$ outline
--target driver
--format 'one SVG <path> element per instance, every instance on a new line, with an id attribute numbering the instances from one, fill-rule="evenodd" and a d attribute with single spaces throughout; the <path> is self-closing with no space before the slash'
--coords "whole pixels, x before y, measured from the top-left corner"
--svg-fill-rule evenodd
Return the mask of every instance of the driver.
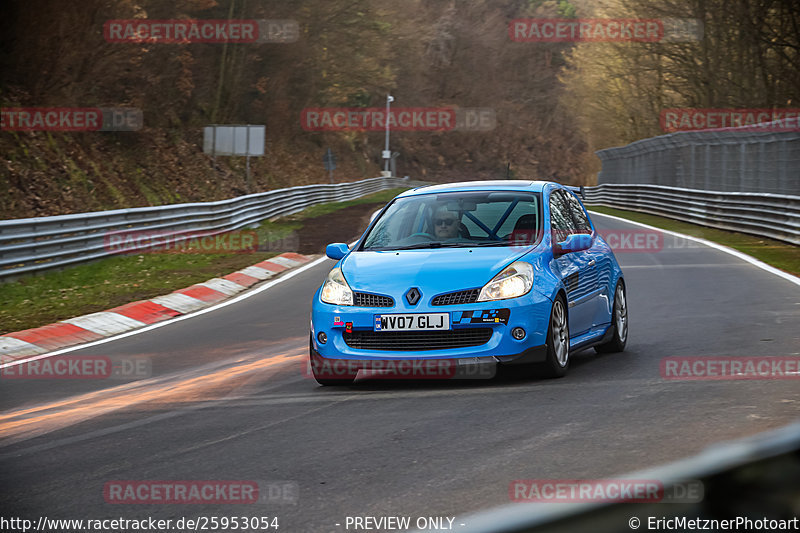
<path id="1" fill-rule="evenodd" d="M 437 239 L 442 240 L 455 238 L 459 236 L 460 218 L 456 212 L 448 210 L 447 206 L 443 205 L 436 209 L 433 216 L 434 234 Z"/>

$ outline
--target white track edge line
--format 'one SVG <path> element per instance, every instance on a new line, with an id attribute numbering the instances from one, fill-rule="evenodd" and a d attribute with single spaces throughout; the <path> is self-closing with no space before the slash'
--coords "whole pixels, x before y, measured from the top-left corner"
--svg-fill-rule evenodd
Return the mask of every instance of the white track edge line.
<path id="1" fill-rule="evenodd" d="M 668 230 L 654 226 L 616 216 L 589 210 L 592 214 L 636 225 L 642 227 L 659 231 L 663 233 L 693 241 L 732 255 L 752 265 L 782 278 L 796 285 L 800 286 L 800 278 L 761 261 L 749 255 L 727 246 L 708 240 Z"/>
<path id="2" fill-rule="evenodd" d="M 323 256 L 311 262 L 291 270 L 277 279 L 270 281 L 262 286 L 230 298 L 206 308 L 195 311 L 137 329 L 87 343 L 68 347 L 35 356 L 0 364 L 0 369 L 6 368 L 75 351 L 80 349 L 89 348 L 119 339 L 143 333 L 216 310 L 238 302 L 260 293 L 309 269 L 327 260 L 327 257 Z"/>

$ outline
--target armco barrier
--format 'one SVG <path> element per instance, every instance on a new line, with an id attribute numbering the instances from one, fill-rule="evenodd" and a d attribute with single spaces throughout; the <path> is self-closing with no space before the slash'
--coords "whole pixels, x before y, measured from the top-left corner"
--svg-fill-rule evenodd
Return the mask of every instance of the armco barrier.
<path id="1" fill-rule="evenodd" d="M 402 179 L 378 177 L 350 183 L 310 185 L 264 192 L 216 202 L 181 204 L 46 217 L 0 221 L 0 280 L 13 278 L 24 274 L 82 263 L 114 254 L 104 239 L 112 231 L 155 231 L 174 234 L 202 231 L 214 234 L 238 229 L 263 220 L 294 213 L 314 204 L 349 200 L 387 188 L 419 185 Z M 710 191 L 642 184 L 607 184 L 585 188 L 587 205 L 600 205 L 648 213 L 707 226 L 757 235 L 800 245 L 800 196 L 772 194 Z"/>
<path id="2" fill-rule="evenodd" d="M 643 184 L 617 184 L 605 183 L 594 187 L 585 187 L 586 206 L 599 205 L 657 215 L 710 227 L 762 236 L 800 246 L 800 196 L 795 196 L 765 193 L 721 192 Z"/>
<path id="3" fill-rule="evenodd" d="M 349 183 L 309 185 L 276 190 L 248 195 L 222 201 L 180 204 L 0 221 L 0 280 L 9 279 L 24 274 L 86 262 L 115 254 L 105 243 L 106 234 L 115 231 L 157 231 L 161 234 L 175 234 L 203 231 L 211 235 L 245 227 L 263 220 L 291 214 L 318 203 L 347 201 L 391 187 L 412 186 L 411 182 L 396 178 L 377 177 Z"/>

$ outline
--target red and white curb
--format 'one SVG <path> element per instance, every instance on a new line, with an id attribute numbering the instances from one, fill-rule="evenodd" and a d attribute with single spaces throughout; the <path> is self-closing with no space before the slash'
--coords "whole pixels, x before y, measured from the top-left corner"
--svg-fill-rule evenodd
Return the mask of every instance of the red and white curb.
<path id="1" fill-rule="evenodd" d="M 256 284 L 269 279 L 280 273 L 309 262 L 312 258 L 296 253 L 286 253 L 233 273 L 147 300 L 135 302 L 111 309 L 61 321 L 53 324 L 0 336 L 0 364 L 115 335 L 198 310 L 220 302 Z"/>

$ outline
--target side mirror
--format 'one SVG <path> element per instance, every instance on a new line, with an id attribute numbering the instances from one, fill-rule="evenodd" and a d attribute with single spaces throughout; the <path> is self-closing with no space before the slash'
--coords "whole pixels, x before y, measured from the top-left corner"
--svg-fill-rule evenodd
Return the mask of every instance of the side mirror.
<path id="1" fill-rule="evenodd" d="M 585 250 L 590 248 L 592 243 L 592 237 L 590 234 L 582 233 L 577 234 L 568 235 L 565 241 L 557 243 L 558 251 L 564 253 L 575 252 Z"/>
<path id="2" fill-rule="evenodd" d="M 326 256 L 331 259 L 337 260 L 342 259 L 349 251 L 349 246 L 345 243 L 333 243 L 327 245 L 326 250 Z"/>

